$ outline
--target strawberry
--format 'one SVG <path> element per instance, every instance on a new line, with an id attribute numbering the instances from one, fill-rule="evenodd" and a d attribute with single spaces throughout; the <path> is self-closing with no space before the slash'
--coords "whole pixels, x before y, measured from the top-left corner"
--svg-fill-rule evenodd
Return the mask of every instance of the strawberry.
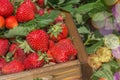
<path id="1" fill-rule="evenodd" d="M 25 69 L 24 66 L 21 61 L 16 60 L 12 60 L 14 61 L 9 62 L 5 65 L 4 65 L 2 69 L 2 73 L 5 74 L 14 73 L 23 71 Z"/>
<path id="2" fill-rule="evenodd" d="M 0 16 L 0 29 L 4 27 L 5 24 L 5 20 L 3 16 Z"/>
<path id="3" fill-rule="evenodd" d="M 41 30 L 35 30 L 31 32 L 27 35 L 26 39 L 28 43 L 31 47 L 33 49 L 37 51 L 39 51 L 44 52 L 48 50 L 49 43 L 49 39 L 48 35 L 45 31 Z"/>
<path id="4" fill-rule="evenodd" d="M 58 16 L 55 20 L 54 22 L 55 24 L 60 22 L 64 22 L 64 19 L 62 15 L 58 15 Z"/>
<path id="5" fill-rule="evenodd" d="M 48 34 L 49 34 L 51 39 L 54 41 L 58 41 L 67 37 L 68 35 L 68 30 L 66 25 L 64 24 L 57 24 L 53 26 L 50 26 L 52 27 L 48 30 Z"/>
<path id="6" fill-rule="evenodd" d="M 37 10 L 37 9 L 34 3 L 30 0 L 24 0 L 24 3 L 23 1 L 22 5 L 26 5 L 30 7 L 36 14 Z"/>
<path id="7" fill-rule="evenodd" d="M 40 9 L 39 8 L 38 13 L 40 16 L 44 15 L 45 12 L 44 9 Z"/>
<path id="8" fill-rule="evenodd" d="M 50 48 L 47 52 L 47 57 L 50 59 L 49 62 L 56 62 L 51 53 Z"/>
<path id="9" fill-rule="evenodd" d="M 99 78 L 99 80 L 108 80 L 105 78 Z"/>
<path id="10" fill-rule="evenodd" d="M 44 63 L 44 59 L 41 59 L 41 56 L 37 53 L 32 53 L 28 55 L 26 59 L 25 59 L 23 63 L 24 63 L 25 69 L 29 69 L 42 67 Z"/>
<path id="11" fill-rule="evenodd" d="M 38 4 L 40 7 L 44 7 L 44 0 L 38 0 Z"/>
<path id="12" fill-rule="evenodd" d="M 7 63 L 5 59 L 4 58 L 0 58 L 0 72 L 2 70 L 3 66 Z"/>
<path id="13" fill-rule="evenodd" d="M 59 42 L 54 45 L 55 46 L 50 49 L 50 54 L 52 54 L 52 55 L 55 60 L 55 61 L 59 63 L 60 62 L 65 62 L 69 60 L 73 60 L 76 56 L 77 55 L 77 51 L 74 47 L 70 39 L 67 38 L 67 39 L 60 40 Z"/>
<path id="14" fill-rule="evenodd" d="M 54 41 L 50 40 L 49 41 L 49 50 L 51 48 L 55 45 Z"/>
<path id="15" fill-rule="evenodd" d="M 14 6 L 13 8 L 12 2 L 11 4 L 9 0 L 0 0 L 0 15 L 6 17 L 7 17 L 13 14 L 14 10 Z"/>
<path id="16" fill-rule="evenodd" d="M 9 52 L 13 54 L 13 58 L 18 60 L 22 61 L 26 58 L 26 54 L 25 54 L 24 50 L 17 46 L 20 46 L 16 43 L 13 43 L 10 45 Z"/>
<path id="17" fill-rule="evenodd" d="M 7 52 L 9 47 L 9 41 L 6 39 L 4 39 L 0 38 L 0 56 L 4 56 Z"/>
<path id="18" fill-rule="evenodd" d="M 11 29 L 18 26 L 18 22 L 15 16 L 10 16 L 8 17 L 7 17 L 5 21 L 6 27 L 6 28 Z"/>
<path id="19" fill-rule="evenodd" d="M 50 40 L 49 41 L 49 48 L 47 52 L 47 56 L 50 60 L 48 61 L 53 62 L 55 62 L 55 60 L 54 60 L 52 55 L 50 51 L 51 48 L 55 45 L 54 41 Z"/>
<path id="20" fill-rule="evenodd" d="M 16 17 L 19 23 L 20 22 L 26 22 L 34 19 L 35 15 L 34 10 L 33 12 L 33 7 L 32 9 L 29 5 L 21 4 L 19 8 L 18 8 L 16 13 Z"/>

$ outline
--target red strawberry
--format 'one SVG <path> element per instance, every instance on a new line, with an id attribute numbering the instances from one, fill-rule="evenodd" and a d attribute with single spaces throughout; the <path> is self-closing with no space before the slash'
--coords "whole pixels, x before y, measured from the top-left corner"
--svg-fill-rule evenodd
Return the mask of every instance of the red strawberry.
<path id="1" fill-rule="evenodd" d="M 24 0 L 24 2 L 20 5 L 26 5 L 30 7 L 34 12 L 37 12 L 37 9 L 34 3 L 30 0 Z"/>
<path id="2" fill-rule="evenodd" d="M 64 19 L 62 15 L 59 15 L 55 20 L 54 22 L 55 24 L 60 22 L 64 22 Z"/>
<path id="3" fill-rule="evenodd" d="M 3 74 L 7 74 L 12 73 L 20 72 L 24 70 L 24 66 L 21 61 L 15 60 L 12 61 L 8 63 L 4 66 L 3 65 L 2 72 Z"/>
<path id="4" fill-rule="evenodd" d="M 44 15 L 45 12 L 44 9 L 40 9 L 39 8 L 38 13 L 40 16 Z"/>
<path id="5" fill-rule="evenodd" d="M 60 62 L 65 62 L 69 60 L 73 60 L 76 56 L 77 55 L 77 51 L 74 47 L 70 39 L 64 39 L 62 40 L 61 40 L 57 43 L 56 44 L 53 48 L 50 49 L 50 52 L 55 60 L 55 61 L 59 63 Z"/>
<path id="6" fill-rule="evenodd" d="M 4 58 L 0 58 L 0 72 L 2 70 L 3 66 L 7 63 L 5 59 Z"/>
<path id="7" fill-rule="evenodd" d="M 11 16 L 14 11 L 14 8 L 12 4 L 11 4 L 9 0 L 0 0 L 0 15 L 6 17 L 10 16 L 10 14 Z"/>
<path id="8" fill-rule="evenodd" d="M 49 41 L 49 50 L 51 48 L 55 45 L 54 41 L 50 40 Z"/>
<path id="9" fill-rule="evenodd" d="M 25 62 L 23 62 L 26 69 L 38 68 L 42 66 L 43 66 L 44 62 L 44 59 L 40 59 L 40 55 L 37 53 L 32 53 L 28 55 L 28 57 L 23 61 Z"/>
<path id="10" fill-rule="evenodd" d="M 22 61 L 26 58 L 26 54 L 25 54 L 24 50 L 17 46 L 19 46 L 19 45 L 15 43 L 12 43 L 9 49 L 9 52 L 13 54 L 14 59 L 16 59 Z"/>
<path id="11" fill-rule="evenodd" d="M 50 48 L 47 52 L 47 57 L 49 58 L 49 62 L 56 62 L 51 53 Z"/>
<path id="12" fill-rule="evenodd" d="M 38 0 L 38 4 L 40 7 L 44 7 L 44 0 Z"/>
<path id="13" fill-rule="evenodd" d="M 3 16 L 0 16 L 0 29 L 4 27 L 5 24 L 5 20 Z"/>
<path id="14" fill-rule="evenodd" d="M 54 60 L 52 55 L 50 51 L 51 48 L 55 45 L 54 41 L 50 40 L 49 41 L 49 48 L 47 52 L 47 56 L 50 60 L 48 61 L 53 62 L 55 62 L 55 60 Z"/>
<path id="15" fill-rule="evenodd" d="M 45 31 L 41 30 L 35 30 L 31 32 L 27 35 L 26 39 L 28 43 L 31 47 L 33 49 L 37 51 L 41 51 L 44 52 L 48 50 L 49 43 L 49 39 L 48 35 Z"/>
<path id="16" fill-rule="evenodd" d="M 19 23 L 20 22 L 26 22 L 34 19 L 35 15 L 35 14 L 32 8 L 29 7 L 29 5 L 22 4 L 24 5 L 21 4 L 19 8 L 18 8 L 16 13 L 16 17 Z"/>
<path id="17" fill-rule="evenodd" d="M 8 17 L 7 17 L 5 21 L 6 27 L 6 28 L 11 29 L 18 26 L 18 22 L 15 16 L 10 16 Z"/>
<path id="18" fill-rule="evenodd" d="M 0 56 L 4 56 L 7 52 L 9 47 L 9 41 L 6 39 L 1 39 L 0 37 Z"/>
<path id="19" fill-rule="evenodd" d="M 51 27 L 48 32 L 48 33 L 50 36 L 50 38 L 54 41 L 58 41 L 67 37 L 68 35 L 68 30 L 66 25 L 64 24 L 57 24 L 53 26 L 51 26 Z"/>

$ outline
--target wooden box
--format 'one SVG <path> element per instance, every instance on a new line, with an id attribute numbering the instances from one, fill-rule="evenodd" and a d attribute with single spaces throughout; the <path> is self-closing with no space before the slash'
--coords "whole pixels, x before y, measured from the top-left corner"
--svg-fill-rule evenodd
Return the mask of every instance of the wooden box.
<path id="1" fill-rule="evenodd" d="M 88 65 L 87 60 L 87 55 L 81 39 L 76 27 L 70 14 L 66 12 L 65 11 L 66 19 L 65 17 L 65 22 L 68 27 L 69 31 L 69 35 L 73 38 L 73 43 L 76 48 L 78 52 L 78 59 L 76 60 L 63 63 L 53 65 L 40 68 L 27 71 L 12 74 L 4 75 L 0 76 L 0 80 L 33 80 L 35 78 L 42 78 L 44 80 L 89 80 L 92 73 L 92 70 L 90 66 Z"/>

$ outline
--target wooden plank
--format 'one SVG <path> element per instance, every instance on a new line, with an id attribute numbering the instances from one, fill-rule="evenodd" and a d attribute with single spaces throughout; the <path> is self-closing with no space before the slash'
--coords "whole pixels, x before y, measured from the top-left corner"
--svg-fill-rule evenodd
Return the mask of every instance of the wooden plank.
<path id="1" fill-rule="evenodd" d="M 36 75 L 40 75 L 40 77 L 44 76 L 42 77 L 47 76 L 48 76 L 54 73 L 54 74 L 57 73 L 53 71 L 56 70 L 57 72 L 57 69 L 59 73 L 59 69 L 64 69 L 64 68 L 68 69 L 66 68 L 70 69 L 67 67 L 71 67 L 75 65 L 80 65 L 80 62 L 77 60 L 73 60 L 75 61 L 71 61 L 64 63 L 62 63 L 47 67 L 44 67 L 32 70 L 22 72 L 13 74 L 5 75 L 0 76 L 0 79 L 3 80 L 13 79 L 14 80 L 23 80 L 20 78 L 30 77 L 34 77 Z M 30 79 L 29 78 L 29 80 L 30 80 Z"/>
<path id="2" fill-rule="evenodd" d="M 70 35 L 73 39 L 73 43 L 76 48 L 78 52 L 78 57 L 81 63 L 87 63 L 87 56 L 84 45 L 83 44 L 79 33 L 78 32 L 76 27 L 70 14 L 66 12 L 65 15 L 66 13 L 66 18 L 65 22 L 66 20 L 66 24 L 68 27 L 69 33 Z M 72 26 L 72 27 L 71 28 L 71 26 Z"/>
<path id="3" fill-rule="evenodd" d="M 81 70 L 82 74 L 82 79 L 85 80 L 89 80 L 91 75 L 92 75 L 93 71 L 92 69 L 88 64 L 88 56 L 85 50 L 85 48 L 83 44 L 80 36 L 77 30 L 77 28 L 74 28 L 76 27 L 70 14 L 66 12 L 66 21 L 65 19 L 67 26 L 68 24 L 69 33 L 72 38 L 73 36 L 73 41 L 74 45 L 76 48 L 78 52 L 78 58 L 81 64 L 81 68 L 82 72 Z M 73 26 L 74 26 L 74 27 L 70 27 Z"/>

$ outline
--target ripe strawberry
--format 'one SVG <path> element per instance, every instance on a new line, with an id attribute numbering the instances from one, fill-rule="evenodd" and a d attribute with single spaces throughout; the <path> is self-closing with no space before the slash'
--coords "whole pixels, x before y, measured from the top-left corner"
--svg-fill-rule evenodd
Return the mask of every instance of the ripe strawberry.
<path id="1" fill-rule="evenodd" d="M 26 54 L 25 54 L 24 50 L 17 46 L 20 46 L 16 43 L 13 43 L 10 45 L 9 52 L 13 54 L 13 58 L 18 60 L 22 61 L 26 58 Z"/>
<path id="2" fill-rule="evenodd" d="M 9 41 L 6 39 L 4 39 L 0 38 L 0 56 L 4 56 L 7 52 L 9 47 Z"/>
<path id="3" fill-rule="evenodd" d="M 48 35 L 45 31 L 41 30 L 35 30 L 31 32 L 27 35 L 26 39 L 28 43 L 31 47 L 33 49 L 37 51 L 39 51 L 44 52 L 48 50 L 49 43 L 49 39 Z"/>
<path id="4" fill-rule="evenodd" d="M 38 4 L 40 7 L 44 7 L 44 0 L 38 0 Z"/>
<path id="5" fill-rule="evenodd" d="M 0 29 L 4 27 L 5 24 L 5 20 L 3 16 L 0 16 Z"/>
<path id="6" fill-rule="evenodd" d="M 66 25 L 64 24 L 57 24 L 53 26 L 48 30 L 48 34 L 49 34 L 51 39 L 54 41 L 58 41 L 67 37 L 68 35 L 68 30 Z"/>
<path id="7" fill-rule="evenodd" d="M 7 17 L 5 21 L 6 27 L 6 28 L 11 29 L 18 26 L 18 24 L 17 20 L 15 16 L 11 16 Z"/>
<path id="8" fill-rule="evenodd" d="M 3 66 L 7 63 L 5 59 L 4 58 L 0 58 L 0 72 L 2 70 Z"/>
<path id="9" fill-rule="evenodd" d="M 49 41 L 49 49 L 50 49 L 55 45 L 54 41 L 50 40 Z"/>
<path id="10" fill-rule="evenodd" d="M 76 56 L 77 55 L 77 51 L 74 47 L 70 39 L 67 38 L 67 39 L 60 40 L 58 43 L 56 43 L 54 47 L 50 49 L 50 52 L 55 60 L 55 61 L 59 63 L 60 62 L 65 62 L 69 60 L 73 60 Z"/>
<path id="11" fill-rule="evenodd" d="M 64 19 L 62 15 L 59 15 L 55 20 L 54 22 L 55 24 L 60 22 L 64 22 Z"/>
<path id="12" fill-rule="evenodd" d="M 49 58 L 49 62 L 56 62 L 51 53 L 50 48 L 47 52 L 47 57 Z"/>
<path id="13" fill-rule="evenodd" d="M 24 0 L 24 3 L 23 1 L 22 5 L 26 5 L 30 7 L 36 14 L 37 10 L 37 9 L 34 3 L 30 0 Z"/>
<path id="14" fill-rule="evenodd" d="M 0 15 L 6 17 L 10 16 L 10 14 L 11 16 L 14 11 L 14 8 L 12 4 L 11 4 L 9 0 L 0 0 Z"/>
<path id="15" fill-rule="evenodd" d="M 99 80 L 108 80 L 105 78 L 99 78 Z"/>
<path id="16" fill-rule="evenodd" d="M 29 7 L 29 5 L 22 4 L 24 5 L 21 4 L 19 8 L 18 8 L 16 13 L 16 17 L 19 23 L 20 22 L 26 22 L 31 20 L 34 19 L 35 15 L 35 14 L 32 8 Z"/>
<path id="17" fill-rule="evenodd" d="M 25 69 L 29 69 L 42 67 L 44 64 L 44 59 L 40 59 L 41 56 L 37 53 L 32 53 L 28 55 L 26 59 L 25 59 L 23 63 L 24 63 Z"/>
<path id="18" fill-rule="evenodd" d="M 13 73 L 20 72 L 24 70 L 24 66 L 21 61 L 16 60 L 12 60 L 14 61 L 9 62 L 5 65 L 4 65 L 2 69 L 2 73 L 5 74 Z"/>
<path id="19" fill-rule="evenodd" d="M 44 15 L 45 12 L 44 9 L 40 9 L 39 8 L 38 13 L 40 16 Z"/>

